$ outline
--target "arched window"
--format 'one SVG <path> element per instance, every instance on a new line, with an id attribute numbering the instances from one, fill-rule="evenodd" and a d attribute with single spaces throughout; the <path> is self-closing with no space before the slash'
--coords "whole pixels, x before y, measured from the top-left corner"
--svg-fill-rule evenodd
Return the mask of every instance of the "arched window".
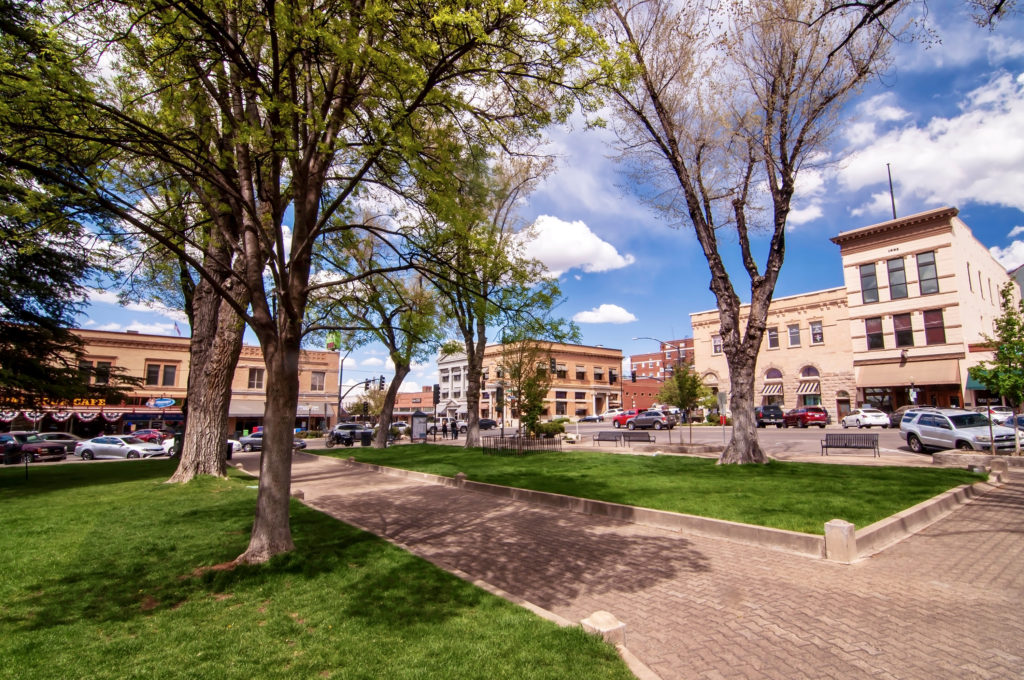
<path id="1" fill-rule="evenodd" d="M 818 378 L 820 375 L 819 370 L 812 366 L 805 366 L 801 371 L 801 378 Z"/>
<path id="2" fill-rule="evenodd" d="M 781 371 L 776 368 L 769 368 L 765 373 L 765 380 L 782 380 L 783 376 Z"/>

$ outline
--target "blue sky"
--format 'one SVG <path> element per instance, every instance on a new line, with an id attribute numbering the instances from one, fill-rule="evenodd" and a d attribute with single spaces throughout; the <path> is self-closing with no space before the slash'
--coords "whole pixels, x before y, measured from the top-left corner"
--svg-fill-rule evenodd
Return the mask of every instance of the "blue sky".
<path id="1" fill-rule="evenodd" d="M 789 225 L 786 257 L 775 293 L 782 296 L 843 285 L 839 249 L 828 240 L 839 232 L 891 219 L 886 163 L 891 164 L 898 216 L 946 205 L 955 206 L 975 235 L 1008 269 L 1024 263 L 1024 18 L 1010 18 L 993 31 L 975 26 L 959 1 L 929 2 L 929 22 L 942 41 L 929 47 L 916 42 L 898 46 L 893 67 L 880 82 L 871 82 L 849 107 L 830 151 L 836 164 L 801 175 Z M 622 349 L 625 355 L 656 351 L 656 343 L 631 338 L 645 335 L 666 340 L 690 336 L 689 313 L 714 308 L 707 265 L 690 229 L 675 229 L 628 193 L 621 167 L 612 160 L 613 133 L 576 126 L 550 130 L 550 146 L 559 156 L 558 168 L 522 207 L 524 220 L 534 223 L 539 235 L 530 252 L 558 275 L 566 300 L 557 313 L 578 323 L 585 343 Z M 94 291 L 80 327 L 175 335 L 175 322 L 183 335 L 189 332 L 183 313 L 140 305 L 117 307 L 115 291 Z M 391 373 L 383 348 L 370 346 L 352 353 L 345 365 L 345 382 Z M 433 364 L 415 367 L 403 387 L 410 391 L 437 381 Z M 747 280 L 741 273 L 733 281 L 742 299 Z M 766 239 L 755 242 L 763 254 Z"/>

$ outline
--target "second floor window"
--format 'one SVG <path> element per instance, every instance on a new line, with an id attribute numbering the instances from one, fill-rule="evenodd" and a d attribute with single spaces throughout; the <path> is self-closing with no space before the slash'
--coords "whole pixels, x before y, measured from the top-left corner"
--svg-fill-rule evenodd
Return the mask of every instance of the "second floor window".
<path id="1" fill-rule="evenodd" d="M 865 318 L 865 326 L 867 345 L 867 350 L 880 349 L 884 349 L 884 339 L 882 329 L 882 322 L 881 317 Z"/>
<path id="2" fill-rule="evenodd" d="M 174 386 L 176 377 L 176 365 L 147 364 L 146 369 L 146 385 L 151 386 Z M 97 371 L 100 369 L 98 365 Z"/>
<path id="3" fill-rule="evenodd" d="M 921 253 L 917 255 L 918 274 L 921 295 L 933 294 L 939 292 L 939 288 L 935 260 L 935 253 L 933 251 L 925 253 Z"/>
<path id="4" fill-rule="evenodd" d="M 586 393 L 584 392 L 575 392 L 574 395 L 575 400 L 585 400 L 586 398 Z"/>
<path id="5" fill-rule="evenodd" d="M 914 346 L 911 314 L 898 314 L 893 316 L 893 322 L 896 346 L 900 347 Z"/>
<path id="6" fill-rule="evenodd" d="M 325 372 L 311 372 L 311 385 L 310 387 L 311 391 L 325 391 Z"/>
<path id="7" fill-rule="evenodd" d="M 779 346 L 779 342 L 778 331 L 777 327 L 770 327 L 766 329 L 768 344 L 769 349 L 777 349 Z"/>
<path id="8" fill-rule="evenodd" d="M 925 339 L 927 345 L 944 344 L 946 340 L 944 328 L 943 312 L 940 308 L 935 310 L 925 310 L 924 315 Z"/>
<path id="9" fill-rule="evenodd" d="M 576 366 L 575 371 L 577 380 L 586 380 L 586 372 L 584 366 Z"/>
<path id="10" fill-rule="evenodd" d="M 248 389 L 258 390 L 263 389 L 264 369 L 260 368 L 249 368 L 248 385 Z"/>
<path id="11" fill-rule="evenodd" d="M 878 293 L 876 272 L 874 263 L 866 264 L 860 266 L 860 273 L 862 296 L 862 302 L 867 303 L 878 302 L 879 298 Z"/>
<path id="12" fill-rule="evenodd" d="M 799 324 L 788 325 L 789 345 L 791 347 L 795 347 L 800 345 L 800 333 Z"/>
<path id="13" fill-rule="evenodd" d="M 722 354 L 723 350 L 722 340 L 720 335 L 716 335 L 712 337 L 712 354 Z"/>
<path id="14" fill-rule="evenodd" d="M 820 321 L 811 321 L 810 326 L 811 344 L 821 344 L 824 342 L 823 335 L 823 323 Z"/>
<path id="15" fill-rule="evenodd" d="M 594 367 L 594 381 L 603 381 L 604 377 L 604 369 L 601 367 Z"/>
<path id="16" fill-rule="evenodd" d="M 903 258 L 898 258 L 887 261 L 890 297 L 892 299 L 906 298 L 908 296 Z"/>

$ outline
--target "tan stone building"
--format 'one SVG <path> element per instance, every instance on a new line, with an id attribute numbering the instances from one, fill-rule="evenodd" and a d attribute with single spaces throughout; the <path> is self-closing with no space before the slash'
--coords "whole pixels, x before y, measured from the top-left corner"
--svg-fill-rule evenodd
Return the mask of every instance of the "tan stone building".
<path id="1" fill-rule="evenodd" d="M 999 288 L 1012 279 L 957 216 L 958 210 L 946 207 L 840 233 L 831 240 L 840 246 L 845 283 L 843 287 L 775 299 L 769 309 L 766 332 L 757 361 L 756 403 L 778 403 L 785 409 L 814 404 L 824 405 L 836 419 L 852 407 L 867 404 L 889 411 L 909 403 L 965 407 L 1000 401 L 969 378 L 967 369 L 993 356 L 982 340 L 994 331 L 993 321 L 1001 314 Z M 728 372 L 721 346 L 717 310 L 691 314 L 694 336 L 695 367 L 712 389 L 728 389 Z"/>
<path id="2" fill-rule="evenodd" d="M 69 430 L 90 435 L 102 432 L 129 432 L 137 429 L 166 426 L 175 429 L 182 424 L 181 404 L 186 395 L 189 371 L 189 338 L 80 329 L 74 332 L 85 342 L 83 361 L 97 368 L 122 369 L 127 375 L 142 378 L 142 385 L 133 389 L 124 403 L 54 404 L 44 410 L 45 415 L 37 427 L 47 430 Z M 295 426 L 302 429 L 319 429 L 336 418 L 338 352 L 303 350 L 300 356 L 300 397 Z M 266 385 L 262 354 L 260 348 L 246 345 L 242 349 L 233 380 L 229 416 L 229 432 L 241 432 L 262 425 Z M 97 379 L 102 380 L 104 371 L 99 370 Z"/>
<path id="3" fill-rule="evenodd" d="M 836 418 L 849 413 L 856 390 L 851 360 L 851 343 L 845 288 L 834 288 L 804 294 L 773 299 L 769 308 L 765 335 L 758 357 L 755 384 L 755 404 L 779 404 L 785 410 L 806 405 L 822 405 Z M 719 333 L 720 324 L 717 309 L 691 314 L 694 339 L 694 359 L 697 372 L 714 392 L 729 390 L 729 373 Z M 741 318 L 745 321 L 750 305 L 741 307 Z"/>
<path id="4" fill-rule="evenodd" d="M 572 417 L 597 414 L 621 404 L 622 386 L 621 368 L 623 356 L 621 350 L 592 346 L 551 343 L 546 356 L 554 359 L 556 369 L 541 418 Z M 466 392 L 467 388 L 467 362 L 463 353 L 438 358 L 440 398 L 435 414 L 465 419 L 467 412 Z M 495 391 L 503 378 L 501 374 L 502 345 L 496 344 L 485 347 L 479 417 L 496 418 Z M 504 418 L 509 419 L 515 415 L 507 412 Z"/>
<path id="5" fill-rule="evenodd" d="M 1001 313 L 999 289 L 1012 278 L 958 217 L 958 209 L 946 207 L 845 232 L 832 239 L 841 249 L 851 329 L 852 355 L 859 400 L 889 410 L 909 403 L 963 407 L 999 400 L 969 379 L 967 369 L 992 356 L 983 345 L 983 335 L 993 333 L 993 322 Z"/>

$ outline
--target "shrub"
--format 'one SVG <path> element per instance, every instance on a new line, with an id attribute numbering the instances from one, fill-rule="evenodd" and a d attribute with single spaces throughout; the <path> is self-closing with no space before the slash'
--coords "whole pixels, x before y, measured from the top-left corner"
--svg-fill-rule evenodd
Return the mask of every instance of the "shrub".
<path id="1" fill-rule="evenodd" d="M 555 422 L 541 423 L 537 423 L 534 429 L 534 434 L 537 436 L 545 436 L 552 437 L 565 431 L 564 425 L 564 421 L 553 421 Z"/>

